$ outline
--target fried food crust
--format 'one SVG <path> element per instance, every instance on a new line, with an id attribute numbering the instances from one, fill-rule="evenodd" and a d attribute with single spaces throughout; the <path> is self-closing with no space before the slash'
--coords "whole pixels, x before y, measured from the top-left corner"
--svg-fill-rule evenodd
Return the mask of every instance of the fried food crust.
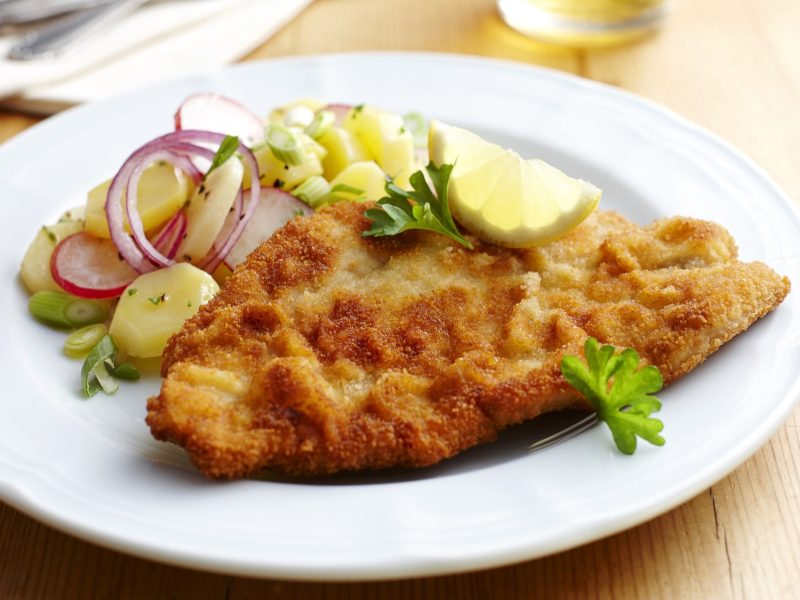
<path id="1" fill-rule="evenodd" d="M 562 378 L 559 366 L 564 353 L 579 354 L 588 335 L 618 346 L 635 348 L 646 361 L 659 367 L 667 383 L 687 373 L 723 344 L 777 306 L 789 292 L 789 281 L 761 263 L 739 263 L 734 241 L 725 229 L 714 223 L 675 216 L 642 228 L 611 212 L 596 212 L 564 239 L 539 248 L 512 251 L 472 239 L 476 250 L 466 250 L 440 235 L 416 231 L 389 238 L 363 238 L 365 205 L 343 203 L 288 223 L 238 267 L 221 292 L 171 339 L 163 357 L 161 393 L 149 400 L 147 421 L 155 438 L 183 445 L 197 468 L 212 478 L 236 478 L 264 469 L 305 477 L 350 470 L 427 466 L 495 437 L 501 429 L 545 412 L 584 404 Z"/>

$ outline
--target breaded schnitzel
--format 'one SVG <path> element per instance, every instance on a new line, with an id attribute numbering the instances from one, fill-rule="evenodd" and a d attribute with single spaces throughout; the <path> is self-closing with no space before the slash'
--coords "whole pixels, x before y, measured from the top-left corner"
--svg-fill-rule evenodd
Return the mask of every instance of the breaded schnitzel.
<path id="1" fill-rule="evenodd" d="M 463 249 L 443 236 L 418 230 L 383 239 L 360 236 L 369 225 L 362 204 L 343 203 L 289 223 L 253 253 L 234 273 L 221 292 L 171 339 L 164 355 L 162 392 L 148 402 L 148 422 L 155 437 L 182 445 L 198 468 L 210 477 L 235 478 L 263 469 L 299 475 L 329 474 L 335 471 L 428 466 L 474 445 L 492 440 L 502 428 L 552 410 L 584 405 L 561 375 L 559 365 L 564 353 L 580 355 L 587 336 L 621 347 L 633 347 L 670 382 L 690 371 L 727 341 L 777 306 L 789 292 L 789 281 L 763 264 L 737 262 L 735 243 L 726 230 L 713 223 L 678 217 L 640 227 L 611 212 L 597 212 L 562 240 L 536 249 L 510 250 L 473 240 L 475 251 Z"/>

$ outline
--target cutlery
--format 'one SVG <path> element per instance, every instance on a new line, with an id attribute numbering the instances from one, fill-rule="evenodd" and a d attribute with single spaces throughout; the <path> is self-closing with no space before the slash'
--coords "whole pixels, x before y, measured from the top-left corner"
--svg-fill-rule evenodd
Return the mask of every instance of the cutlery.
<path id="1" fill-rule="evenodd" d="M 572 438 L 589 429 L 599 422 L 596 412 L 586 416 L 569 426 L 554 434 L 535 442 L 528 447 L 530 452 L 535 452 L 554 445 Z"/>
<path id="2" fill-rule="evenodd" d="M 101 31 L 110 25 L 119 21 L 149 0 L 113 0 L 106 4 L 84 10 L 54 23 L 28 32 L 9 50 L 8 55 L 10 59 L 22 61 L 44 58 L 51 58 L 61 53 L 70 47 Z"/>
<path id="3" fill-rule="evenodd" d="M 81 10 L 109 4 L 115 0 L 0 0 L 0 25 L 4 26 L 8 25 L 15 26 L 23 25 L 57 16 L 63 15 Z"/>

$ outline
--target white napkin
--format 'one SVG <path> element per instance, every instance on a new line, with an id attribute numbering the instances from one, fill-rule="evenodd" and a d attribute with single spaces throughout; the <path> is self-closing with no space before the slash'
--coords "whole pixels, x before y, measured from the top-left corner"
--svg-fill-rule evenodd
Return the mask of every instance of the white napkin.
<path id="1" fill-rule="evenodd" d="M 251 51 L 307 6 L 313 0 L 174 0 L 148 4 L 109 29 L 57 58 L 32 61 L 11 61 L 5 57 L 14 39 L 0 39 L 0 104 L 7 107 L 42 113 L 51 113 L 88 100 L 94 100 L 167 79 L 195 74 L 232 62 Z"/>

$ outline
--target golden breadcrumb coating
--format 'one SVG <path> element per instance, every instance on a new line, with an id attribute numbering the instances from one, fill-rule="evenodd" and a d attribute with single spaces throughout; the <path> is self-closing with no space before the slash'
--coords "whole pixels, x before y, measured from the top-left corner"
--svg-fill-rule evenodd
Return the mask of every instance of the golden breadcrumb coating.
<path id="1" fill-rule="evenodd" d="M 539 248 L 512 251 L 473 239 L 475 250 L 466 250 L 441 235 L 417 231 L 386 238 L 364 238 L 361 234 L 368 226 L 363 204 L 343 203 L 288 223 L 238 267 L 221 292 L 171 339 L 163 357 L 161 395 L 149 399 L 147 421 L 155 438 L 180 443 L 200 470 L 211 477 L 236 478 L 264 469 L 296 475 L 315 475 L 350 470 L 429 466 L 476 444 L 493 440 L 502 428 L 552 410 L 583 404 L 559 373 L 563 354 L 579 354 L 588 335 L 620 347 L 633 347 L 670 382 L 692 370 L 719 347 L 777 306 L 789 291 L 789 281 L 763 264 L 737 262 L 735 242 L 724 228 L 713 223 L 676 216 L 641 227 L 612 212 L 597 212 L 562 240 Z"/>

